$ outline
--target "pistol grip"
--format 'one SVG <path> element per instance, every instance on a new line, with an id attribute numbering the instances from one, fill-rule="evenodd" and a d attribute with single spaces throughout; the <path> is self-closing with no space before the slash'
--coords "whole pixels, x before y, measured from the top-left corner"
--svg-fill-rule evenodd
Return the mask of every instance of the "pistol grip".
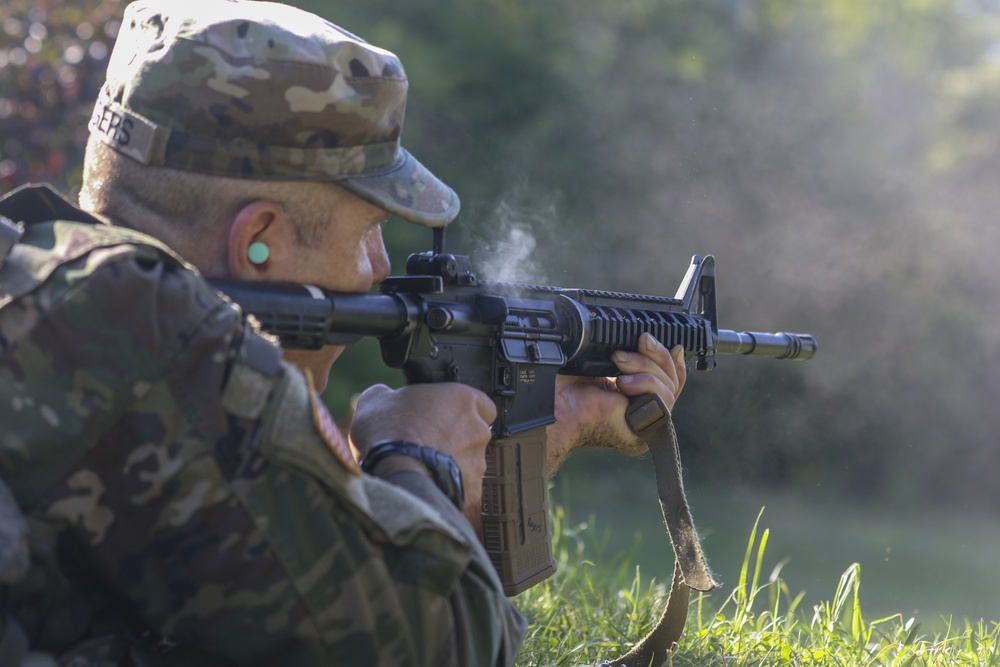
<path id="1" fill-rule="evenodd" d="M 557 568 L 553 554 L 547 487 L 548 483 L 545 427 L 538 427 L 509 436 L 493 440 L 486 450 L 486 473 L 483 480 L 482 514 L 484 545 L 502 581 L 506 596 L 516 595 L 552 575 Z"/>

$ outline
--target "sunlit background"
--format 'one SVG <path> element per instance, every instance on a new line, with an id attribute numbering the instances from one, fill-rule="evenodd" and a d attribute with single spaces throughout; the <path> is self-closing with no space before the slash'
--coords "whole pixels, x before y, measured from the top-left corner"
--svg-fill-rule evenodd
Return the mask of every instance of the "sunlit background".
<path id="1" fill-rule="evenodd" d="M 808 363 L 724 357 L 714 372 L 693 374 L 675 413 L 696 521 L 719 579 L 732 584 L 757 513 L 771 532 L 764 574 L 778 565 L 793 594 L 805 589 L 807 602 L 831 597 L 839 576 L 853 561 L 861 562 L 862 596 L 868 613 L 913 615 L 930 628 L 947 616 L 1000 619 L 1000 369 L 1000 229 L 1000 1 L 928 0 L 907 3 L 864 0 L 434 0 L 298 2 L 400 56 L 412 83 L 404 144 L 463 197 L 463 214 L 449 231 L 448 249 L 471 255 L 482 277 L 672 296 L 693 254 L 716 255 L 722 328 L 813 332 L 821 353 Z M 47 180 L 72 193 L 78 184 L 87 122 L 124 2 L 5 0 L 0 12 L 0 193 L 27 181 Z M 572 526 L 585 521 L 596 566 L 630 553 L 649 578 L 670 572 L 649 461 L 585 452 L 572 459 L 553 481 L 553 501 L 567 510 Z M 399 384 L 398 374 L 381 368 L 374 344 L 362 344 L 337 366 L 325 399 L 342 416 L 352 395 L 375 380 Z M 400 222 L 387 229 L 393 260 L 400 270 L 407 253 L 430 248 L 429 232 Z"/>

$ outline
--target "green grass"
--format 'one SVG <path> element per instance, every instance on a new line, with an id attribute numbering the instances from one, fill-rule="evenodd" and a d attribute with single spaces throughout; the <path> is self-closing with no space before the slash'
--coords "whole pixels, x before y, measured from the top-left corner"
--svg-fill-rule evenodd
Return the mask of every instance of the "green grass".
<path id="1" fill-rule="evenodd" d="M 792 591 L 806 593 L 800 605 L 809 608 L 830 597 L 840 576 L 852 563 L 859 563 L 864 576 L 861 602 L 869 619 L 900 614 L 917 619 L 925 633 L 942 633 L 962 618 L 1000 620 L 1000 580 L 997 555 L 1000 551 L 1000 522 L 987 507 L 939 505 L 931 495 L 926 501 L 893 500 L 887 493 L 881 500 L 838 495 L 823 486 L 776 489 L 751 485 L 698 483 L 689 479 L 685 487 L 708 562 L 727 591 L 738 578 L 749 532 L 761 507 L 766 507 L 765 524 L 771 529 L 763 571 L 768 574 L 781 564 L 781 576 Z M 565 506 L 568 524 L 588 523 L 589 540 L 609 545 L 602 551 L 589 546 L 586 557 L 600 567 L 619 551 L 633 551 L 632 565 L 641 566 L 644 577 L 668 575 L 672 564 L 669 542 L 665 533 L 650 462 L 646 457 L 601 456 L 583 457 L 592 452 L 579 452 L 553 477 L 552 504 Z"/>
<path id="2" fill-rule="evenodd" d="M 693 597 L 685 632 L 667 664 L 735 667 L 755 665 L 913 666 L 936 665 L 1000 666 L 1000 625 L 991 621 L 948 623 L 942 631 L 925 632 L 915 620 L 898 614 L 869 621 L 861 606 L 861 567 L 855 562 L 835 581 L 831 581 L 829 598 L 805 609 L 802 593 L 793 593 L 781 578 L 782 563 L 763 577 L 763 565 L 770 534 L 759 516 L 750 533 L 736 585 Z M 589 535 L 584 525 L 567 525 L 564 508 L 557 505 L 553 512 L 554 547 L 560 570 L 551 578 L 517 597 L 516 604 L 530 619 L 529 633 L 517 665 L 592 665 L 624 653 L 650 629 L 659 616 L 669 582 L 652 579 L 633 564 L 636 548 L 597 567 L 585 554 L 607 550 L 608 544 Z"/>

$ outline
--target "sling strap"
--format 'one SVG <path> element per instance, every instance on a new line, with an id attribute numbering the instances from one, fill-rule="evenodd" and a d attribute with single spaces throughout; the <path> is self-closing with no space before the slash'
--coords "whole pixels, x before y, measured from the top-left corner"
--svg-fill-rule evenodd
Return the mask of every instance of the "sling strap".
<path id="1" fill-rule="evenodd" d="M 661 397 L 653 393 L 631 398 L 625 419 L 633 431 L 646 440 L 652 455 L 661 510 L 674 553 L 675 560 L 669 596 L 660 618 L 650 633 L 623 656 L 601 663 L 600 667 L 657 667 L 665 662 L 682 634 L 686 619 L 691 588 L 705 593 L 717 586 L 705 561 L 683 488 L 679 449 L 669 409 Z"/>

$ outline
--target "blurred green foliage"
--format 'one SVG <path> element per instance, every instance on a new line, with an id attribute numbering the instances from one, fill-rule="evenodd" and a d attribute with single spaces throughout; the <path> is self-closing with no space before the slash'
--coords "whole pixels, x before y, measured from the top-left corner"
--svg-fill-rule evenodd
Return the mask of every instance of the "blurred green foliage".
<path id="1" fill-rule="evenodd" d="M 412 84 L 403 144 L 461 194 L 464 212 L 449 234 L 448 249 L 468 254 L 486 277 L 672 295 L 693 253 L 717 255 L 722 328 L 810 331 L 820 339 L 821 354 L 807 365 L 722 357 L 718 371 L 691 377 L 676 414 L 691 477 L 747 481 L 911 502 L 924 499 L 1000 506 L 997 397 L 1000 389 L 1000 268 L 996 261 L 1000 158 L 1000 4 L 995 0 L 927 0 L 906 4 L 843 0 L 807 3 L 786 0 L 376 0 L 299 3 L 401 56 Z M 67 6 L 8 0 L 0 36 L 0 191 L 30 180 L 47 180 L 69 189 L 76 185 L 89 105 L 96 94 L 121 5 L 85 0 Z M 377 360 L 377 346 L 369 342 L 339 361 L 326 398 L 341 416 L 351 395 L 373 381 L 401 382 Z M 430 247 L 427 230 L 399 223 L 386 230 L 390 254 L 399 269 L 407 253 Z"/>
<path id="2" fill-rule="evenodd" d="M 100 87 L 125 4 L 110 0 L 67 3 L 26 0 L 5 0 L 0 19 L 0 193 L 26 182 L 50 182 L 65 190 L 79 186 L 83 150 L 87 135 L 87 123 Z"/>

